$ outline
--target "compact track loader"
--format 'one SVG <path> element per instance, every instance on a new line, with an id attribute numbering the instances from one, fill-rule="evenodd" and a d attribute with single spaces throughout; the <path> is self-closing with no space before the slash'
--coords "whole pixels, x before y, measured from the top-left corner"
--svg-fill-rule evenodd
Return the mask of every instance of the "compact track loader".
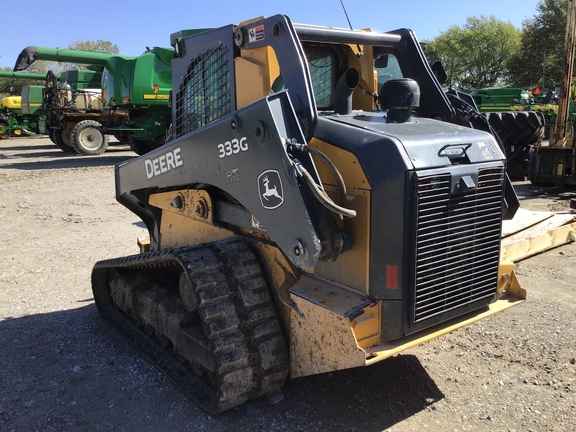
<path id="1" fill-rule="evenodd" d="M 475 113 L 457 112 L 441 88 L 411 30 L 381 33 L 292 24 L 287 17 L 279 15 L 188 35 L 178 33 L 171 36 L 176 55 L 172 65 L 172 138 L 164 146 L 115 167 L 117 200 L 140 217 L 149 231 L 149 240 L 140 242 L 141 254 L 98 262 L 91 275 L 97 308 L 206 411 L 219 413 L 257 397 L 278 391 L 286 379 L 372 364 L 518 303 L 526 295 L 516 281 L 511 265 L 499 261 L 502 217 L 512 215 L 518 203 L 506 177 L 505 156 L 492 135 L 459 124 Z"/>

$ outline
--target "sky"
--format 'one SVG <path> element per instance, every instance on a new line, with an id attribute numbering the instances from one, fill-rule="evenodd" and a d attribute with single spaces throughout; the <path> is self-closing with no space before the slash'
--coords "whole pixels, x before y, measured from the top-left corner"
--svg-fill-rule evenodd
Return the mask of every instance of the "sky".
<path id="1" fill-rule="evenodd" d="M 120 54 L 134 56 L 142 54 L 148 46 L 170 47 L 170 34 L 186 29 L 219 27 L 230 24 L 234 24 L 260 16 L 287 15 L 295 23 L 322 25 L 347 28 L 348 24 L 340 0 L 259 0 L 209 0 L 200 2 L 195 0 L 167 0 L 163 1 L 139 0 L 126 0 L 106 2 L 96 2 L 72 0 L 60 0 L 50 3 L 43 0 L 0 0 L 0 13 L 4 19 L 0 39 L 0 67 L 13 67 L 20 52 L 29 45 L 51 48 L 65 48 L 76 40 L 107 40 L 118 46 Z M 468 17 L 493 16 L 520 29 L 524 20 L 531 18 L 537 13 L 536 7 L 540 0 L 486 0 L 478 1 L 434 0 L 378 0 L 366 2 L 343 0 L 353 28 L 371 28 L 377 31 L 386 31 L 402 28 L 412 29 L 419 40 L 431 40 L 453 25 L 462 26 Z"/>

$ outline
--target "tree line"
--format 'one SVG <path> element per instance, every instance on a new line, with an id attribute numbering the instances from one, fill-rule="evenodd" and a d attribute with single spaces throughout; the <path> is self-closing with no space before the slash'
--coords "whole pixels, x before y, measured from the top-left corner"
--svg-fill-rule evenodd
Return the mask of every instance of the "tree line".
<path id="1" fill-rule="evenodd" d="M 441 61 L 447 73 L 446 86 L 462 90 L 496 86 L 507 86 L 531 89 L 538 87 L 552 88 L 561 79 L 565 45 L 565 34 L 568 4 L 568 0 L 542 0 L 538 3 L 536 14 L 523 22 L 522 29 L 515 28 L 511 23 L 502 21 L 492 16 L 484 16 L 468 18 L 465 25 L 453 25 L 432 40 L 426 41 L 426 55 L 431 64 L 437 61 Z"/>

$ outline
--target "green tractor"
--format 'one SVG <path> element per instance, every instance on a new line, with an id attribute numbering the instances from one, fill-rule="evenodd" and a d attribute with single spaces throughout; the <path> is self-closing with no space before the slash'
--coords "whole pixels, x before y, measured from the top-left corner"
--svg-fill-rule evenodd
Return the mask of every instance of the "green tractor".
<path id="1" fill-rule="evenodd" d="M 558 83 L 553 88 L 543 94 L 537 95 L 529 108 L 534 111 L 538 111 L 543 113 L 545 117 L 547 126 L 545 134 L 545 138 L 548 139 L 551 127 L 556 124 L 556 120 L 558 115 L 559 101 L 559 97 L 562 84 Z M 568 126 L 572 129 L 576 115 L 576 78 L 573 78 L 570 91 L 570 100 L 569 107 Z"/>
<path id="2" fill-rule="evenodd" d="M 22 97 L 19 95 L 12 95 L 0 99 L 0 139 L 5 139 L 11 136 L 19 137 L 20 136 L 32 136 L 45 133 L 45 124 L 46 120 L 45 116 L 34 112 L 24 112 L 22 105 Z M 44 79 L 44 74 L 0 71 L 0 78 L 32 80 L 36 81 Z"/>
<path id="3" fill-rule="evenodd" d="M 96 69 L 100 76 L 100 80 L 97 84 L 98 95 L 92 97 L 84 90 L 69 88 L 63 82 L 72 83 L 62 76 L 59 84 L 53 75 L 48 74 L 43 91 L 43 109 L 50 113 L 51 138 L 65 151 L 75 151 L 80 154 L 91 155 L 103 153 L 108 146 L 108 136 L 112 135 L 122 143 L 129 143 L 136 153 L 142 154 L 163 144 L 170 122 L 170 109 L 168 105 L 172 79 L 171 61 L 174 55 L 174 49 L 156 47 L 137 57 L 117 55 L 97 52 L 74 50 L 65 50 L 37 47 L 27 47 L 20 55 L 13 70 L 25 70 L 36 60 L 46 60 L 90 65 L 89 69 Z"/>
<path id="4" fill-rule="evenodd" d="M 29 129 L 27 120 L 25 121 L 22 115 L 21 104 L 21 96 L 11 96 L 0 99 L 0 139 L 6 139 L 12 136 L 32 136 L 37 134 Z"/>

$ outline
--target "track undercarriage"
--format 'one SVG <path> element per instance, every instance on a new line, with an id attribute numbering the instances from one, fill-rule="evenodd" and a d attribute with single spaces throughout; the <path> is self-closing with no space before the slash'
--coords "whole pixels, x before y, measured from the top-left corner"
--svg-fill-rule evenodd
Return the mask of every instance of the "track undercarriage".
<path id="1" fill-rule="evenodd" d="M 104 316 L 122 329 L 125 336 L 207 412 L 219 413 L 252 399 L 277 391 L 287 379 L 289 368 L 287 346 L 266 285 L 256 258 L 243 242 L 232 240 L 203 246 L 165 250 L 98 262 L 94 269 L 93 282 L 96 304 Z"/>

